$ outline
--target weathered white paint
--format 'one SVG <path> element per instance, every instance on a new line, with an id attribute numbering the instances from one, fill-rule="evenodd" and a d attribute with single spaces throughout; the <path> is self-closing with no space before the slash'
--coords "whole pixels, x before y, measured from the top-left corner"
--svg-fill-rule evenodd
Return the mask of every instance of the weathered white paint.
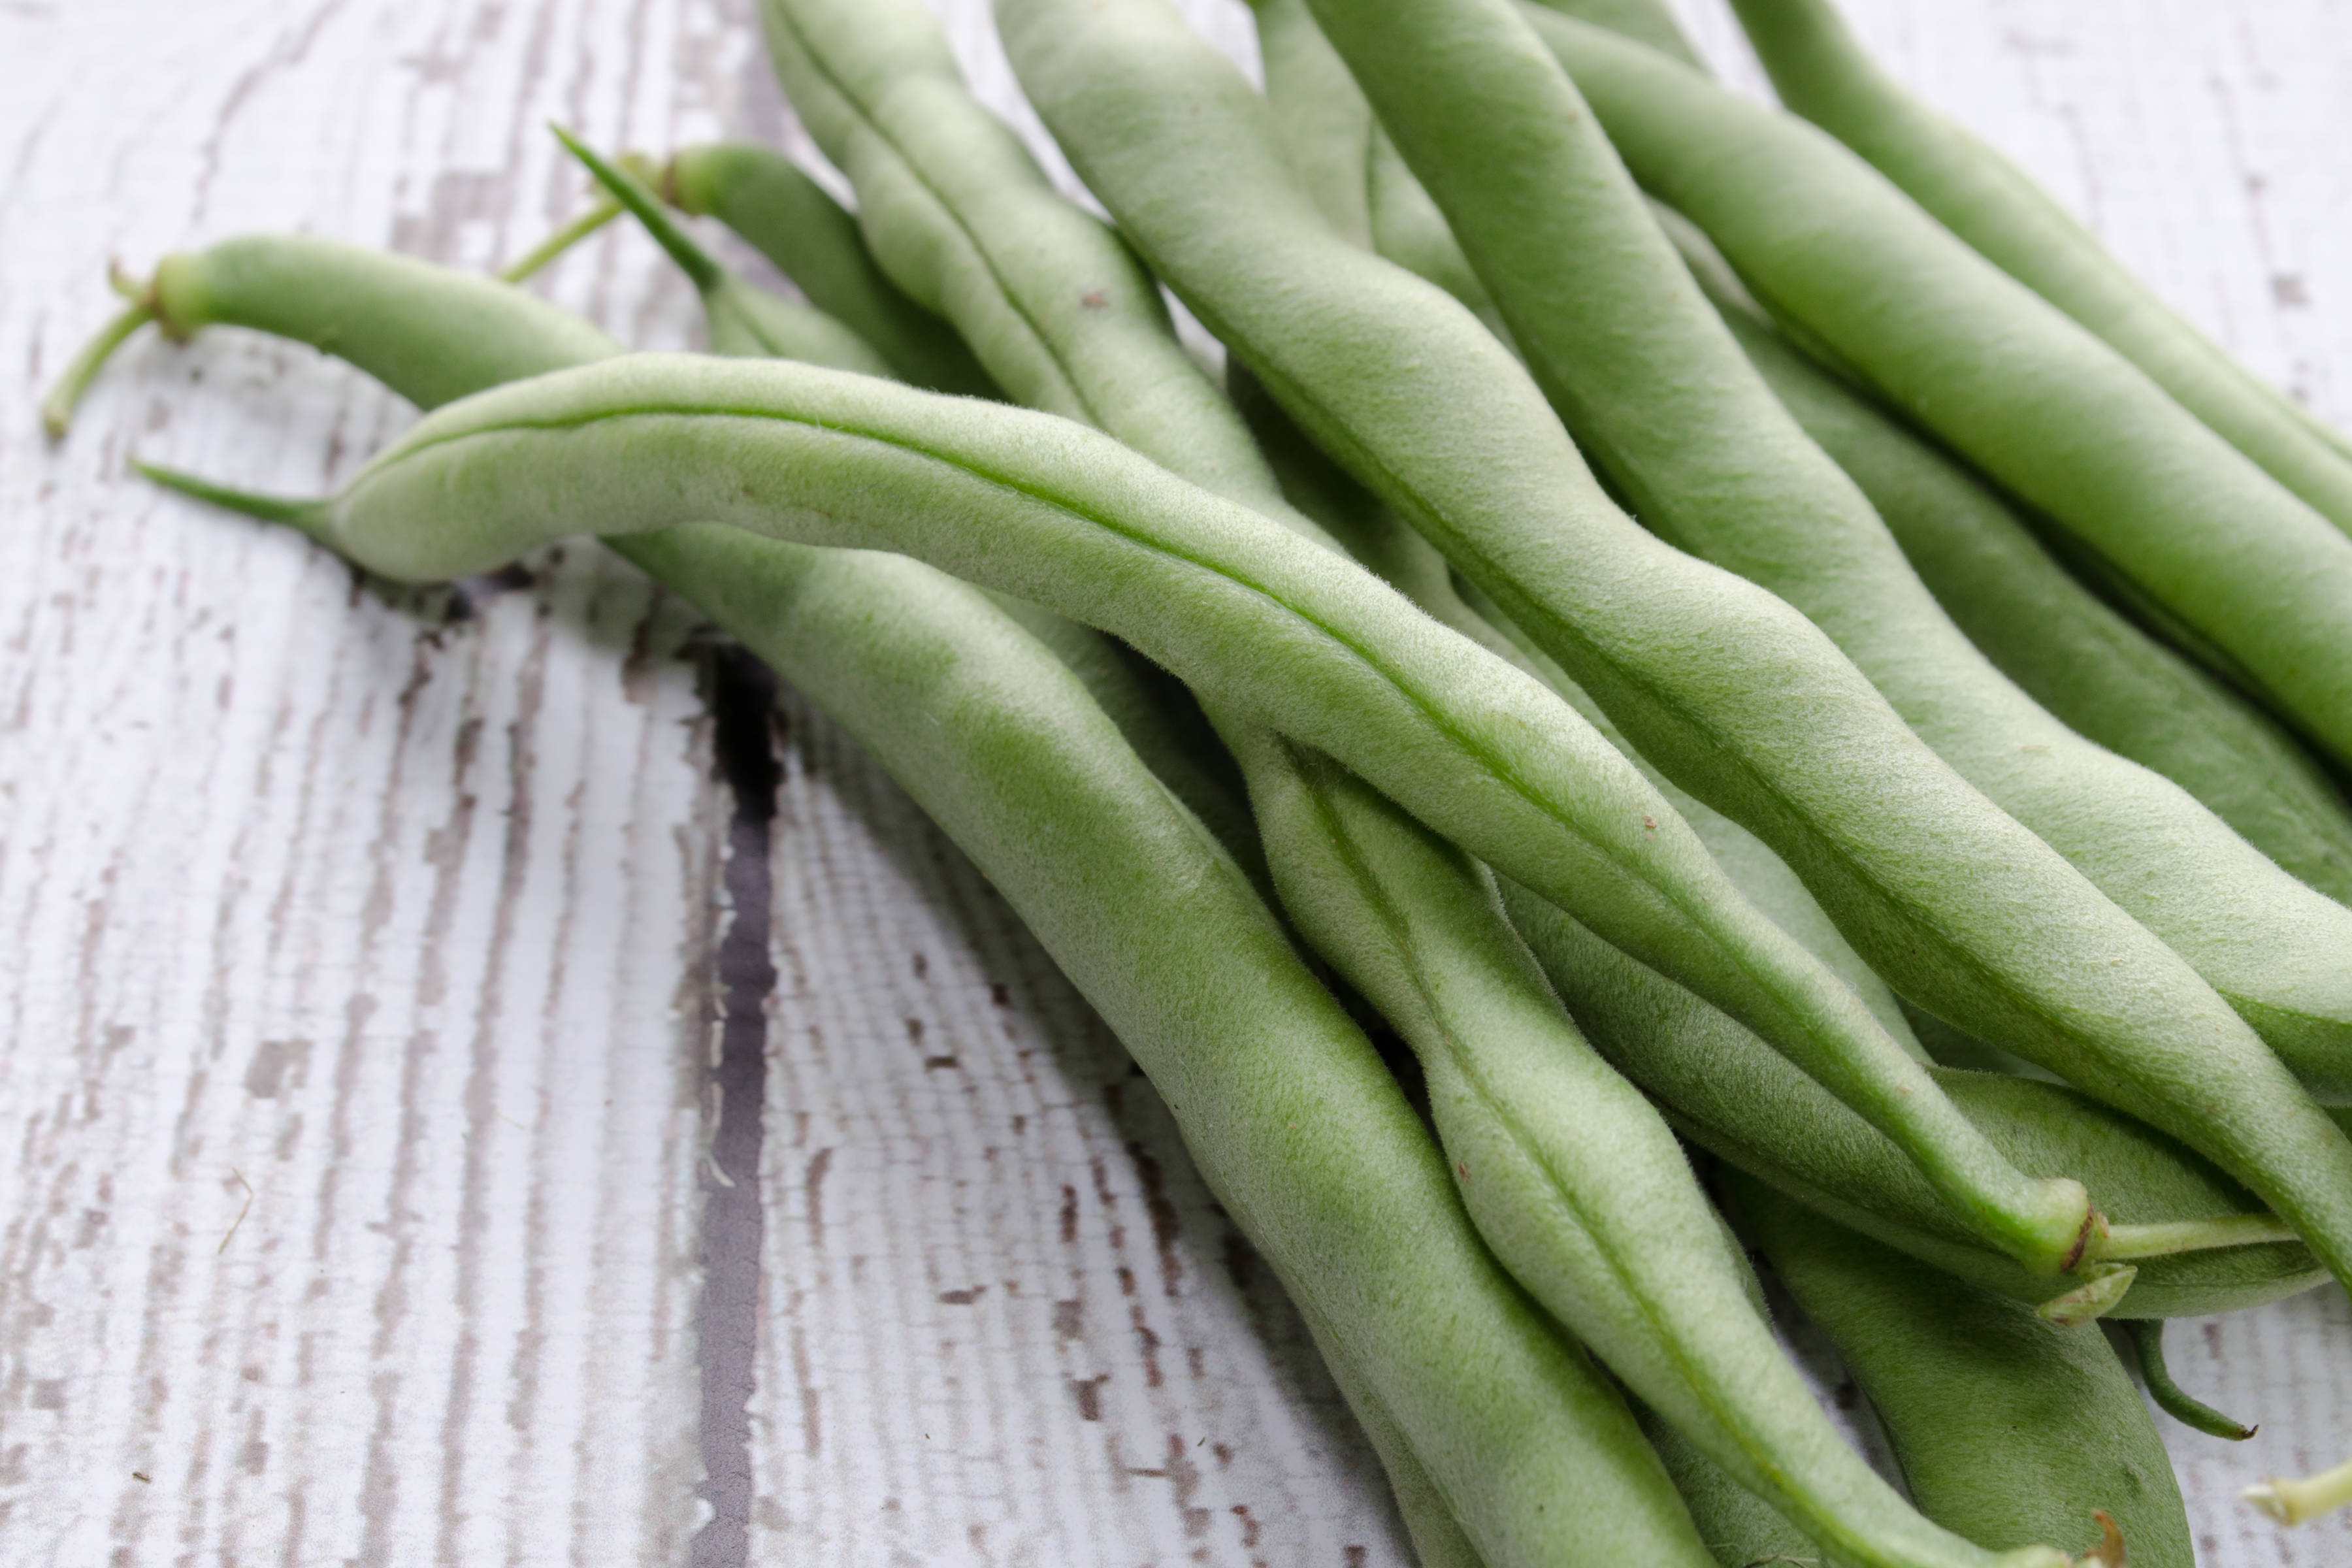
<path id="1" fill-rule="evenodd" d="M 516 253 L 583 199 L 541 122 L 559 118 L 601 142 L 656 146 L 723 132 L 793 137 L 741 0 L 486 0 L 28 4 L 0 7 L 0 931 L 7 945 L 0 1176 L 0 1560 L 10 1563 L 635 1563 L 1389 1564 L 1405 1560 L 1373 1469 L 1287 1309 L 1202 1191 L 1156 1097 L 971 868 L 826 721 L 785 694 L 764 899 L 777 980 L 765 1018 L 758 1291 L 730 1301 L 752 1357 L 747 1433 L 702 1396 L 709 1096 L 734 801 L 718 779 L 692 617 L 589 546 L 548 553 L 519 580 L 385 600 L 301 542 L 163 499 L 124 474 L 129 451 L 296 493 L 330 486 L 409 417 L 399 403 L 310 354 L 233 335 L 129 348 L 61 448 L 34 431 L 37 392 L 105 309 L 101 268 L 250 227 L 293 226 L 478 267 Z M 2339 424 L 2352 415 L 2352 172 L 2339 157 L 2352 41 L 2330 0 L 2216 6 L 1855 2 L 1854 21 L 1900 73 L 2017 155 L 2200 323 Z M 2279 1538 L 2230 1500 L 2244 1479 L 2352 1451 L 2352 1308 L 2337 1289 L 2174 1335 L 2181 1379 L 2266 1427 L 2242 1448 L 2170 1430 L 2210 1564 L 2252 1568 L 2341 1559 L 2352 1525 Z M 692 302 L 639 237 L 616 228 L 551 274 L 548 292 L 646 346 L 691 342 Z M 1017 109 L 979 0 L 940 0 L 977 84 Z M 728 1560 L 696 1489 L 729 1442 L 751 1468 Z M 1738 80 L 1756 79 L 1720 10 L 1689 6 L 1693 32 Z M 1186 0 L 1221 44 L 1247 58 L 1247 19 L 1231 0 Z"/>

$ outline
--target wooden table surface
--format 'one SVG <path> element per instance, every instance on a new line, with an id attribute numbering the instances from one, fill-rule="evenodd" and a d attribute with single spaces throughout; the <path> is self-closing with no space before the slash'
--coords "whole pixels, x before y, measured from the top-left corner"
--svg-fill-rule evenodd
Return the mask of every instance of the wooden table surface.
<path id="1" fill-rule="evenodd" d="M 0 7 L 0 923 L 7 954 L 0 1112 L 0 1563 L 31 1566 L 473 1563 L 1388 1565 L 1409 1561 L 1370 1458 L 1277 1289 L 1204 1193 L 1150 1086 L 973 869 L 837 731 L 597 547 L 565 546 L 494 578 L 389 598 L 306 542 L 167 498 L 126 472 L 132 452 L 270 490 L 329 489 L 414 416 L 404 404 L 312 353 L 232 331 L 128 346 L 61 447 L 37 432 L 36 395 L 110 307 L 103 270 L 249 228 L 297 228 L 482 268 L 516 255 L 587 199 L 543 123 L 648 150 L 730 132 L 806 146 L 768 76 L 747 0 L 10 0 Z M 2014 153 L 2191 318 L 2339 426 L 2352 422 L 2352 26 L 2342 1 L 1850 0 L 1854 22 L 1897 72 Z M 2352 1523 L 2279 1536 L 2232 1500 L 2237 1485 L 2352 1453 L 2352 1307 L 2336 1286 L 2268 1310 L 2176 1330 L 2176 1372 L 2263 1433 L 2234 1447 L 2168 1426 L 2209 1568 L 2352 1563 Z M 541 285 L 636 345 L 693 343 L 693 298 L 639 234 L 615 226 Z M 941 3 L 977 84 L 1034 135 L 976 0 Z M 1737 81 L 1759 80 L 1717 0 L 1688 4 L 1693 35 Z M 1232 0 L 1187 0 L 1219 43 L 1249 58 L 1247 14 Z"/>

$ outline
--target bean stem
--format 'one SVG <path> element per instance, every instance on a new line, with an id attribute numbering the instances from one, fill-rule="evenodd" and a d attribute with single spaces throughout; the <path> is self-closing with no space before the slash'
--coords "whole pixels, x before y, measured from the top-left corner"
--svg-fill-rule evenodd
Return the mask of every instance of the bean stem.
<path id="1" fill-rule="evenodd" d="M 112 352 L 140 327 L 158 318 L 152 287 L 142 285 L 128 305 L 86 342 L 70 362 L 40 406 L 45 432 L 52 438 L 61 438 L 67 432 L 78 404 Z"/>
<path id="2" fill-rule="evenodd" d="M 578 243 L 617 217 L 625 209 L 618 200 L 606 195 L 576 218 L 551 232 L 535 247 L 495 274 L 501 281 L 519 284 L 537 273 Z"/>
<path id="3" fill-rule="evenodd" d="M 2294 1242 L 2300 1239 L 2294 1228 L 2269 1214 L 2252 1214 L 2210 1219 L 2137 1225 L 2111 1225 L 2085 1248 L 2087 1258 L 2112 1261 L 2168 1256 L 2181 1253 L 2255 1245 Z"/>
<path id="4" fill-rule="evenodd" d="M 2241 1423 L 2189 1394 L 2170 1376 L 2162 1347 L 2163 1320 L 2126 1320 L 2123 1325 L 2133 1342 L 2140 1364 L 2144 1383 L 2157 1405 L 2175 1419 L 2208 1435 L 2239 1442 L 2252 1437 L 2260 1428 Z"/>

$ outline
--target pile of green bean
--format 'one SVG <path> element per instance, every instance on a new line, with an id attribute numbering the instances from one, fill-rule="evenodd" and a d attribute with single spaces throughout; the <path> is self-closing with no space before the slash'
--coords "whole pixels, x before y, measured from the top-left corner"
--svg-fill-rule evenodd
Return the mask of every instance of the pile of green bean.
<path id="1" fill-rule="evenodd" d="M 2352 1278 L 2352 448 L 2261 387 L 2142 290 L 2021 175 L 1879 76 L 1822 0 L 1737 0 L 1793 119 L 1715 85 L 1655 0 L 1255 0 L 1265 85 L 1255 87 L 1160 0 L 995 0 L 1019 81 L 1111 223 L 1068 201 L 965 84 L 923 0 L 762 0 L 770 54 L 800 120 L 856 193 L 854 215 L 777 152 L 734 142 L 611 161 L 566 136 L 605 196 L 499 280 L 285 234 L 164 258 L 45 406 L 53 431 L 130 332 L 239 325 L 317 345 L 430 411 L 336 498 L 284 500 L 153 468 L 157 481 L 305 532 L 367 570 L 414 582 L 487 570 L 560 536 L 592 533 L 698 605 L 861 740 L 992 878 L 1152 1078 L 1212 1188 L 1280 1276 L 1384 1463 L 1417 1552 L 1429 1565 L 1832 1563 L 1867 1568 L 2190 1567 L 2189 1523 L 2147 1403 L 2221 1438 L 2250 1433 L 2171 1381 L 2160 1326 Z M 701 295 L 709 354 L 635 354 L 519 286 L 571 242 L 631 212 Z M 1780 1343 L 1753 1260 L 1836 1345 L 1890 1436 L 1900 1489 L 1846 1444 Z M 797 284 L 790 300 L 733 276 L 688 231 L 698 216 L 727 225 Z M 2348 1468 L 2248 1493 L 2289 1524 L 2352 1500 Z M 1178 342 L 1163 286 L 1224 345 L 1222 378 Z M 1410 1047 L 1426 1098 L 1407 1096 L 1358 1020 Z M 1190 687 L 1193 715 L 1138 659 Z"/>

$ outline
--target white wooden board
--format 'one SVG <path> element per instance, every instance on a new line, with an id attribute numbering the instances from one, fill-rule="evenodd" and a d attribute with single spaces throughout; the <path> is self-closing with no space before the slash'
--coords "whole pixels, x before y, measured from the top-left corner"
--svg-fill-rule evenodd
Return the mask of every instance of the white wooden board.
<path id="1" fill-rule="evenodd" d="M 388 600 L 302 542 L 163 498 L 125 471 L 137 453 L 290 493 L 329 488 L 408 420 L 404 405 L 315 356 L 231 332 L 127 348 L 62 447 L 37 435 L 37 395 L 107 307 L 102 271 L 248 228 L 293 227 L 479 268 L 517 253 L 585 198 L 542 123 L 559 118 L 599 142 L 656 148 L 728 132 L 795 141 L 742 0 L 22 1 L 0 20 L 0 1563 L 478 1563 L 1390 1564 L 1407 1561 L 1371 1463 L 1287 1308 L 1202 1190 L 1150 1089 L 972 869 L 831 726 L 786 692 L 770 733 L 757 681 L 698 637 L 692 616 L 591 546 L 547 553 L 510 577 Z M 2352 419 L 2352 29 L 2336 0 L 2200 5 L 1855 0 L 1854 22 L 1898 73 L 2011 151 L 2209 331 L 2340 426 Z M 2175 1336 L 2183 1380 L 2266 1426 L 2242 1448 L 2169 1429 L 2211 1568 L 2352 1562 L 2352 1525 L 2279 1537 L 2231 1500 L 2245 1479 L 2352 1453 L 2352 1308 L 2335 1288 Z M 616 228 L 555 271 L 547 291 L 646 347 L 693 342 L 692 300 L 638 236 Z M 1018 110 L 979 0 L 940 5 L 982 90 Z M 1735 80 L 1758 77 L 1713 1 L 1685 9 L 1695 36 Z M 1230 0 L 1187 0 L 1219 43 L 1247 58 L 1247 16 Z"/>

